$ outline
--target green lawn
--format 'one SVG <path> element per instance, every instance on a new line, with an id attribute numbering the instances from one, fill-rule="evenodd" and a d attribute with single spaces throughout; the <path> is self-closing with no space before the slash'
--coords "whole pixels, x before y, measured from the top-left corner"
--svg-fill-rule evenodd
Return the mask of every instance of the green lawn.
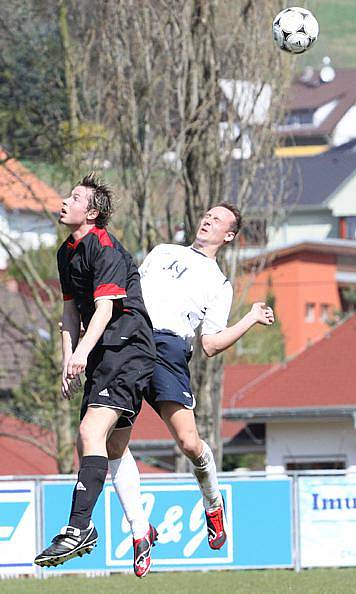
<path id="1" fill-rule="evenodd" d="M 289 570 L 232 571 L 210 572 L 199 573 L 195 572 L 175 573 L 152 573 L 142 580 L 137 579 L 133 575 L 117 574 L 109 577 L 89 578 L 82 576 L 75 577 L 65 576 L 39 580 L 33 578 L 23 579 L 7 579 L 0 582 L 0 594 L 127 594 L 356 594 L 356 569 L 325 569 L 323 570 L 305 570 L 299 573 Z"/>
<path id="2" fill-rule="evenodd" d="M 356 29 L 355 25 L 356 17 L 356 0 L 307 0 L 299 4 L 311 10 L 319 21 L 320 31 L 319 38 L 315 45 L 311 50 L 300 56 L 300 63 L 304 65 L 309 64 L 315 67 L 319 67 L 322 59 L 326 55 L 330 57 L 335 67 L 356 67 Z M 298 2 L 288 2 L 288 5 L 298 5 Z"/>

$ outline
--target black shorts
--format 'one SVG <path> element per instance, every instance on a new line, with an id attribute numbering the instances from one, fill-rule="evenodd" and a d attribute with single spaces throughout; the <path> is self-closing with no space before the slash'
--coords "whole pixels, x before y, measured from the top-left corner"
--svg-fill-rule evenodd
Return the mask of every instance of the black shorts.
<path id="1" fill-rule="evenodd" d="M 149 384 L 155 365 L 155 354 L 154 345 L 152 345 L 152 352 L 148 353 L 144 351 L 134 343 L 127 343 L 122 346 L 96 346 L 89 356 L 86 371 L 86 379 L 80 417 L 82 421 L 88 406 L 99 406 L 116 409 L 122 411 L 117 423 L 116 428 L 130 427 L 133 423 L 141 408 L 142 400 L 149 388 Z"/>
<path id="2" fill-rule="evenodd" d="M 159 402 L 170 401 L 178 403 L 189 409 L 194 409 L 196 404 L 195 398 L 192 392 L 190 382 L 190 374 L 188 364 L 191 358 L 192 352 L 192 348 L 190 343 L 182 338 L 167 331 L 154 331 L 154 338 L 156 346 L 156 365 L 151 380 L 149 393 L 145 398 L 150 405 L 159 413 Z"/>

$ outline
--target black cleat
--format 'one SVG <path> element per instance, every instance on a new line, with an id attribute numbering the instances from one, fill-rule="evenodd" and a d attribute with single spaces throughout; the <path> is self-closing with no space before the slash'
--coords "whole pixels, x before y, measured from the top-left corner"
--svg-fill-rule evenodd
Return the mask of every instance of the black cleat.
<path id="1" fill-rule="evenodd" d="M 54 537 L 51 545 L 35 558 L 34 563 L 42 567 L 54 567 L 78 556 L 81 556 L 86 553 L 90 553 L 92 549 L 96 546 L 98 535 L 96 530 L 92 521 L 90 521 L 89 527 L 84 530 L 70 526 L 66 526 L 62 528 L 60 534 Z"/>
<path id="2" fill-rule="evenodd" d="M 151 566 L 151 550 L 154 545 L 155 547 L 155 542 L 158 538 L 158 534 L 156 530 L 153 526 L 149 525 L 149 529 L 147 533 L 143 538 L 137 539 L 133 539 L 134 555 L 134 571 L 136 576 L 141 578 L 145 576 L 149 571 Z"/>

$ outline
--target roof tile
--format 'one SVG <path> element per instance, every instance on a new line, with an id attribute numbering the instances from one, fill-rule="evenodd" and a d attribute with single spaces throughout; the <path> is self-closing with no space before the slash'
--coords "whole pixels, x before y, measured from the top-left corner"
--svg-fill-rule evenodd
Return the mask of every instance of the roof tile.
<path id="1" fill-rule="evenodd" d="M 46 184 L 15 159 L 8 158 L 5 152 L 0 150 L 0 158 L 2 161 L 0 168 L 0 202 L 9 210 L 23 210 L 39 212 L 46 209 L 50 212 L 55 213 L 59 212 L 62 200 L 59 194 L 52 188 Z"/>
<path id="2" fill-rule="evenodd" d="M 356 407 L 356 314 L 333 329 L 324 337 L 287 363 L 271 369 L 264 377 L 260 375 L 260 381 L 251 384 L 236 390 L 225 404 L 225 408 L 244 409 L 292 409 L 312 407 L 323 408 Z"/>

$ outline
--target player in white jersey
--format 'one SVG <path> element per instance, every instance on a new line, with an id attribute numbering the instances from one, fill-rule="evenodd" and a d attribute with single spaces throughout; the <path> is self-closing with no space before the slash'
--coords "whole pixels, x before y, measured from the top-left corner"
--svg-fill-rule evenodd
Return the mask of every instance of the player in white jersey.
<path id="1" fill-rule="evenodd" d="M 167 329 L 183 338 L 194 338 L 196 328 L 202 323 L 202 334 L 214 334 L 225 328 L 231 305 L 233 292 L 231 284 L 222 273 L 215 259 L 207 257 L 204 253 L 192 246 L 188 247 L 169 244 L 161 244 L 153 249 L 140 267 L 141 285 L 146 306 L 150 312 L 150 317 L 154 328 L 158 330 Z"/>
<path id="2" fill-rule="evenodd" d="M 191 356 L 192 343 L 197 327 L 201 325 L 201 341 L 204 352 L 210 357 L 222 352 L 236 342 L 246 331 L 257 323 L 271 325 L 274 320 L 273 311 L 263 303 L 255 303 L 250 310 L 241 320 L 230 327 L 226 327 L 232 301 L 232 287 L 217 265 L 216 256 L 219 249 L 233 241 L 240 229 L 241 219 L 239 210 L 227 203 L 221 203 L 207 212 L 201 222 L 192 247 L 162 244 L 153 249 L 144 261 L 140 269 L 142 291 L 145 303 L 153 325 L 157 354 L 155 371 L 152 377 L 150 395 L 147 399 L 164 421 L 181 450 L 192 462 L 192 469 L 202 493 L 207 523 L 209 545 L 213 549 L 220 549 L 226 540 L 223 516 L 223 504 L 218 485 L 215 462 L 210 446 L 199 438 L 194 415 L 195 399 L 191 389 L 188 364 Z M 136 464 L 130 452 L 123 447 L 129 441 L 123 435 L 127 429 L 113 432 L 108 446 L 112 479 L 133 533 L 134 543 L 140 542 L 141 557 L 136 562 L 142 564 L 142 572 L 147 574 L 150 564 L 151 543 L 145 537 L 149 525 L 140 502 L 139 478 Z M 133 493 L 133 481 L 137 485 L 136 498 Z"/>

